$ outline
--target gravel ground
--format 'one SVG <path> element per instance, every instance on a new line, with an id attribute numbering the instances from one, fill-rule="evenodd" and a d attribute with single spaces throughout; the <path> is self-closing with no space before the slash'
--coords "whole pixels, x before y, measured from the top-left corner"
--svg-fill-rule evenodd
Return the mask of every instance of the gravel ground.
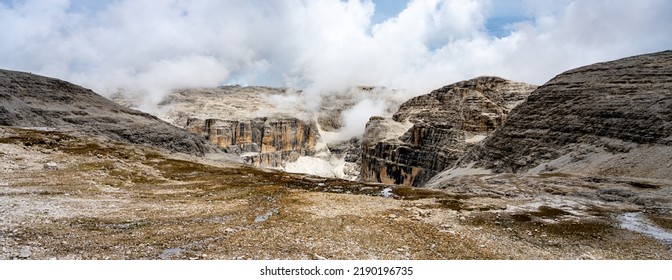
<path id="1" fill-rule="evenodd" d="M 72 137 L 61 133 L 0 127 L 0 259 L 672 259 L 669 240 L 657 238 L 651 232 L 669 233 L 672 227 L 668 197 L 671 186 L 664 182 L 650 184 L 601 178 L 585 178 L 568 174 L 517 176 L 508 174 L 468 176 L 443 190 L 394 188 L 389 199 L 380 195 L 385 186 L 255 169 L 247 166 L 178 154 L 169 154 L 155 148 Z M 635 220 L 628 226 L 622 222 Z"/>

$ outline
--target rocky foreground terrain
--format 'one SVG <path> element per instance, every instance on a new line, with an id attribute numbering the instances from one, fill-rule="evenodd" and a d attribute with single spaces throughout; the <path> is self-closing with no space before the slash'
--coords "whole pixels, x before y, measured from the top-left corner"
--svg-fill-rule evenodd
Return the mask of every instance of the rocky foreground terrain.
<path id="1" fill-rule="evenodd" d="M 76 124 L 63 120 L 76 115 L 69 105 L 75 92 L 82 107 L 105 110 L 107 117 L 115 119 L 134 113 L 142 119 L 125 118 L 115 126 L 144 128 L 153 117 L 134 111 L 123 111 L 102 105 L 103 97 L 65 82 L 23 73 L 4 71 L 1 89 L 0 166 L 0 259 L 601 259 L 672 259 L 672 191 L 670 145 L 670 80 L 672 52 L 664 52 L 593 65 L 563 73 L 525 97 L 497 103 L 490 108 L 503 113 L 519 101 L 524 101 L 507 116 L 493 114 L 486 115 L 497 128 L 482 141 L 473 142 L 456 164 L 430 179 L 422 188 L 351 181 L 261 169 L 235 160 L 202 137 L 188 138 L 208 150 L 203 153 L 176 150 L 161 134 L 144 133 L 142 141 L 112 133 L 105 122 L 93 117 Z M 409 119 L 373 118 L 388 125 L 376 127 L 402 135 L 415 124 Z M 53 118 L 38 118 L 44 108 L 60 108 Z M 187 132 L 178 127 L 169 128 L 175 136 Z M 576 124 L 576 129 L 563 129 L 560 124 Z M 11 82 L 21 76 L 20 87 Z M 29 86 L 34 78 L 39 87 Z"/>
<path id="2" fill-rule="evenodd" d="M 173 154 L 151 147 L 105 142 L 92 138 L 73 137 L 65 133 L 4 127 L 0 131 L 0 259 L 671 259 L 672 254 L 667 243 L 629 229 L 625 226 L 639 227 L 647 219 L 657 228 L 672 229 L 669 213 L 652 208 L 644 212 L 629 212 L 643 209 L 634 202 L 640 197 L 655 200 L 668 195 L 669 185 L 634 187 L 627 182 L 595 182 L 589 178 L 573 181 L 571 186 L 561 177 L 547 176 L 531 181 L 505 179 L 518 185 L 501 185 L 497 177 L 488 179 L 489 184 L 475 187 L 467 186 L 448 192 L 398 187 L 390 190 L 385 186 L 271 171 L 181 154 Z"/>

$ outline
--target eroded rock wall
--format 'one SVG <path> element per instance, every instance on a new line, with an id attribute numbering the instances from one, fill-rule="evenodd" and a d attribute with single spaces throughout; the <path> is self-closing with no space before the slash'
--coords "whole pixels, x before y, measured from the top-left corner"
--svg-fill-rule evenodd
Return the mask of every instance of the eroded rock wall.
<path id="1" fill-rule="evenodd" d="M 161 118 L 179 127 L 186 127 L 189 120 L 193 119 L 188 130 L 198 133 L 203 138 L 244 156 L 251 162 L 272 166 L 292 172 L 305 173 L 322 176 L 350 179 L 354 180 L 359 177 L 361 157 L 361 134 L 357 135 L 353 131 L 363 128 L 364 124 L 351 120 L 362 114 L 369 105 L 382 109 L 385 116 L 390 116 L 397 111 L 399 104 L 407 100 L 407 96 L 415 96 L 415 92 L 377 87 L 352 86 L 340 91 L 321 92 L 317 95 L 307 95 L 298 89 L 249 86 L 221 86 L 214 88 L 196 88 L 175 90 L 158 104 Z M 264 129 L 262 123 L 266 120 L 285 120 L 294 122 L 293 118 L 303 123 L 299 126 L 287 125 L 287 129 L 281 130 L 290 134 L 285 139 L 301 138 L 299 130 L 308 130 L 309 144 L 302 146 L 296 144 L 297 151 L 291 151 L 285 146 L 279 146 L 273 143 L 281 129 L 271 133 L 263 146 Z M 125 104 L 132 104 L 120 93 L 117 102 Z M 208 119 L 215 124 L 204 124 Z M 218 126 L 221 132 L 211 130 Z"/>
<path id="2" fill-rule="evenodd" d="M 280 166 L 289 161 L 294 161 L 301 156 L 311 156 L 315 154 L 316 143 L 319 136 L 314 123 L 307 123 L 295 118 L 256 118 L 244 121 L 240 120 L 200 119 L 192 118 L 187 121 L 186 130 L 206 138 L 211 142 L 232 152 L 239 154 L 249 162 L 257 165 Z"/>
<path id="3" fill-rule="evenodd" d="M 402 104 L 391 120 L 375 117 L 369 121 L 364 137 L 363 146 L 361 179 L 369 181 L 417 186 L 421 186 L 431 178 L 443 170 L 452 167 L 468 148 L 502 125 L 511 109 L 524 100 L 536 87 L 528 84 L 509 81 L 498 77 L 481 77 L 457 83 L 436 90 L 428 94 L 416 97 Z M 400 133 L 401 126 L 407 128 L 406 132 Z"/>

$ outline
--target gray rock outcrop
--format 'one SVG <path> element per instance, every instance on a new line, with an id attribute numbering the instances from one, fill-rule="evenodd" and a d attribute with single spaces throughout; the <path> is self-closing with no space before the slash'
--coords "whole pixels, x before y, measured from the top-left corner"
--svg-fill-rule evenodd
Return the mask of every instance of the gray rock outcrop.
<path id="1" fill-rule="evenodd" d="M 562 73 L 534 91 L 525 102 L 514 109 L 505 124 L 479 146 L 470 151 L 460 162 L 459 167 L 464 168 L 469 167 L 487 169 L 493 172 L 560 172 L 590 174 L 602 176 L 622 176 L 672 179 L 672 86 L 672 50 L 656 53 L 636 56 L 582 67 Z"/>
<path id="2" fill-rule="evenodd" d="M 99 95 L 88 89 L 60 80 L 16 71 L 0 70 L 0 126 L 31 127 L 42 127 L 77 132 L 99 137 L 103 137 L 116 141 L 160 147 L 175 152 L 179 152 L 195 155 L 202 155 L 212 152 L 221 152 L 219 148 L 196 136 L 191 134 L 185 130 L 166 123 L 151 115 L 121 106 Z"/>
<path id="3" fill-rule="evenodd" d="M 331 143 L 328 143 L 327 146 L 330 152 L 333 157 L 342 158 L 344 162 L 343 165 L 343 172 L 344 178 L 353 179 L 359 178 L 361 166 L 361 156 L 362 152 L 361 143 L 361 139 L 358 137 L 352 137 L 351 139 L 343 141 Z"/>
<path id="4" fill-rule="evenodd" d="M 504 123 L 510 110 L 525 99 L 536 87 L 528 84 L 509 81 L 498 77 L 479 77 L 440 88 L 428 94 L 413 98 L 402 104 L 391 120 L 378 117 L 371 118 L 366 128 L 363 145 L 361 178 L 366 181 L 421 186 L 431 178 L 443 170 L 452 166 L 470 146 L 481 140 Z"/>

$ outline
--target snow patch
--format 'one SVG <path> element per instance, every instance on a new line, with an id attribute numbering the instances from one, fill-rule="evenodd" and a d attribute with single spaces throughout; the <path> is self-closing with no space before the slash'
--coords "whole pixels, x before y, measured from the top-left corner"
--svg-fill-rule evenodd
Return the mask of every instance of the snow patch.
<path id="1" fill-rule="evenodd" d="M 488 136 L 486 135 L 475 135 L 471 137 L 466 139 L 465 140 L 466 143 L 475 143 L 479 142 L 483 140 Z"/>
<path id="2" fill-rule="evenodd" d="M 295 173 L 301 173 L 319 176 L 324 177 L 330 177 L 341 178 L 345 177 L 343 173 L 343 165 L 339 164 L 337 160 L 333 161 L 331 163 L 323 159 L 314 157 L 302 156 L 296 161 L 287 163 L 284 169 L 286 172 Z M 344 165 L 344 160 L 340 160 L 343 161 Z"/>

